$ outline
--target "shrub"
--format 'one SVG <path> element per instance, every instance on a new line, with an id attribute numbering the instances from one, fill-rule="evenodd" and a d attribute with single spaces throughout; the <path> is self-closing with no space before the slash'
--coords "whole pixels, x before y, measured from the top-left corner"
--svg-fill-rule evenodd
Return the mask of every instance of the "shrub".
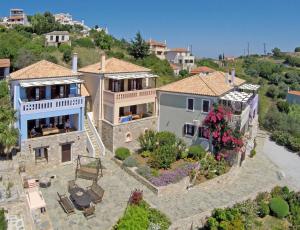
<path id="1" fill-rule="evenodd" d="M 156 139 L 158 143 L 159 146 L 166 145 L 172 146 L 176 144 L 176 141 L 177 139 L 175 134 L 171 132 L 165 131 L 161 131 L 156 134 Z"/>
<path id="2" fill-rule="evenodd" d="M 281 145 L 287 145 L 289 143 L 290 135 L 289 133 L 282 131 L 276 131 L 272 133 L 271 138 L 274 141 L 278 144 Z"/>
<path id="3" fill-rule="evenodd" d="M 289 206 L 287 202 L 280 197 L 274 197 L 276 198 L 272 198 L 270 202 L 270 208 L 272 212 L 275 216 L 279 218 L 283 218 L 289 214 Z"/>
<path id="4" fill-rule="evenodd" d="M 259 216 L 262 218 L 268 215 L 269 215 L 270 211 L 269 206 L 268 204 L 262 201 L 262 202 L 259 203 L 259 207 L 258 212 L 259 212 Z"/>
<path id="5" fill-rule="evenodd" d="M 204 156 L 205 158 L 206 152 L 201 145 L 193 145 L 192 147 L 191 145 L 188 151 L 188 157 L 192 158 L 196 160 L 199 160 L 203 158 Z"/>
<path id="6" fill-rule="evenodd" d="M 137 173 L 147 179 L 150 179 L 152 176 L 152 171 L 150 167 L 146 165 L 145 167 L 144 165 L 139 167 L 138 168 L 136 171 Z"/>
<path id="7" fill-rule="evenodd" d="M 291 151 L 298 152 L 300 151 L 300 138 L 298 137 L 294 137 L 290 136 L 288 140 L 288 143 L 287 148 L 291 150 Z"/>
<path id="8" fill-rule="evenodd" d="M 150 157 L 152 153 L 150 151 L 146 150 L 145 152 L 144 150 L 141 154 L 141 156 L 145 158 Z"/>
<path id="9" fill-rule="evenodd" d="M 165 186 L 171 183 L 176 183 L 178 182 L 185 177 L 190 175 L 191 171 L 195 169 L 196 168 L 198 164 L 188 164 L 184 166 L 176 169 L 172 171 L 169 171 L 161 173 L 161 175 L 157 177 L 153 177 L 149 179 L 151 183 L 155 185 L 156 186 Z"/>
<path id="10" fill-rule="evenodd" d="M 135 189 L 131 194 L 130 198 L 129 199 L 129 204 L 139 205 L 143 199 L 143 191 L 141 190 Z"/>
<path id="11" fill-rule="evenodd" d="M 266 192 L 260 192 L 262 193 L 258 193 L 258 195 L 256 197 L 255 201 L 258 203 L 263 202 L 268 203 L 272 197 L 270 193 Z"/>
<path id="12" fill-rule="evenodd" d="M 154 168 L 158 167 L 159 168 L 163 168 L 165 169 L 170 168 L 171 164 L 176 161 L 176 159 L 177 155 L 175 146 L 165 145 L 161 145 L 154 151 L 153 156 L 153 158 L 151 162 L 151 164 Z"/>
<path id="13" fill-rule="evenodd" d="M 290 108 L 289 107 L 289 103 L 285 101 L 278 101 L 276 105 L 277 105 L 278 110 L 281 112 L 289 113 Z"/>
<path id="14" fill-rule="evenodd" d="M 131 156 L 127 157 L 123 162 L 123 165 L 127 167 L 134 167 L 138 166 L 138 162 L 137 161 L 133 156 Z"/>
<path id="15" fill-rule="evenodd" d="M 0 229 L 2 230 L 6 230 L 7 228 L 7 222 L 5 217 L 5 213 L 4 209 L 0 209 Z"/>
<path id="16" fill-rule="evenodd" d="M 273 85 L 269 86 L 269 87 L 267 91 L 266 95 L 272 98 L 276 98 L 277 97 L 279 92 L 278 91 L 277 87 Z"/>
<path id="17" fill-rule="evenodd" d="M 142 150 L 145 151 L 150 151 L 150 152 L 154 151 L 156 144 L 156 132 L 152 130 L 147 130 L 144 134 L 139 136 L 138 140 L 140 144 Z"/>
<path id="18" fill-rule="evenodd" d="M 150 223 L 152 223 L 158 225 L 160 230 L 167 230 L 171 224 L 171 222 L 166 215 L 155 209 L 151 208 L 149 208 L 148 215 L 149 213 L 149 217 L 148 218 Z"/>
<path id="19" fill-rule="evenodd" d="M 149 224 L 148 215 L 148 213 L 146 209 L 137 205 L 129 205 L 126 210 L 124 216 L 119 220 L 117 224 L 114 228 L 118 230 L 128 229 L 143 230 L 147 229 Z"/>
<path id="20" fill-rule="evenodd" d="M 252 149 L 250 153 L 250 157 L 253 158 L 256 154 L 256 150 L 254 149 Z"/>
<path id="21" fill-rule="evenodd" d="M 115 157 L 118 159 L 123 161 L 124 160 L 128 157 L 130 156 L 130 152 L 129 149 L 128 149 L 124 147 L 120 147 L 116 149 L 115 153 Z"/>
<path id="22" fill-rule="evenodd" d="M 93 42 L 90 38 L 86 37 L 84 38 L 80 38 L 75 40 L 72 44 L 76 46 L 84 47 L 89 48 L 94 48 L 95 46 Z"/>
<path id="23" fill-rule="evenodd" d="M 208 228 L 211 230 L 218 230 L 219 222 L 213 217 L 209 217 L 207 221 Z"/>

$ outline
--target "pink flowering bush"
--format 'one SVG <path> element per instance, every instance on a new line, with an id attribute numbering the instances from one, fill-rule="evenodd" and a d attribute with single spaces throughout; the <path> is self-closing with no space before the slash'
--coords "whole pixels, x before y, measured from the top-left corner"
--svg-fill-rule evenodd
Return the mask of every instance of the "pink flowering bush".
<path id="1" fill-rule="evenodd" d="M 238 151 L 243 145 L 243 142 L 239 133 L 239 132 L 235 131 L 230 128 L 228 123 L 232 116 L 232 114 L 230 110 L 229 109 L 225 109 L 223 106 L 219 105 L 214 105 L 207 116 L 204 121 L 204 125 L 208 127 L 207 138 L 212 137 L 213 144 L 217 153 L 222 149 L 234 149 Z"/>

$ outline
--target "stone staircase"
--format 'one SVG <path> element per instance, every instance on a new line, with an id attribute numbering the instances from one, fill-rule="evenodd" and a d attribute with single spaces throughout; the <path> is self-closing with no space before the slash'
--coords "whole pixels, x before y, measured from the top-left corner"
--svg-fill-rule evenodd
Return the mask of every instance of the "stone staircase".
<path id="1" fill-rule="evenodd" d="M 85 118 L 84 125 L 85 129 L 87 134 L 90 139 L 95 152 L 95 157 L 100 157 L 101 153 L 101 151 L 99 145 L 98 146 L 96 138 L 94 134 L 89 127 L 88 122 L 87 118 L 86 120 Z"/>

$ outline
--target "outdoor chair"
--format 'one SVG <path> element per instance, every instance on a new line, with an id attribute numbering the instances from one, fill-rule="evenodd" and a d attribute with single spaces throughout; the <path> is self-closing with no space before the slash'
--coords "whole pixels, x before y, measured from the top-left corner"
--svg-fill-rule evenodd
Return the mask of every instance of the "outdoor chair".
<path id="1" fill-rule="evenodd" d="M 90 218 L 95 216 L 95 206 L 90 206 L 89 208 L 85 208 L 83 212 L 83 213 L 86 218 Z"/>
<path id="2" fill-rule="evenodd" d="M 59 199 L 58 201 L 60 205 L 61 205 L 64 210 L 68 215 L 73 214 L 75 213 L 75 209 L 74 206 L 67 196 L 65 194 L 61 195 L 57 192 Z"/>
<path id="3" fill-rule="evenodd" d="M 78 187 L 76 183 L 75 184 L 75 180 L 71 180 L 69 181 L 68 182 L 68 192 L 70 193 L 72 189 L 76 188 L 77 187 Z"/>
<path id="4" fill-rule="evenodd" d="M 101 202 L 104 194 L 104 191 L 102 187 L 100 186 L 95 182 L 93 182 L 93 183 L 89 188 L 88 186 L 87 192 L 90 196 L 91 198 L 93 203 L 96 204 Z"/>

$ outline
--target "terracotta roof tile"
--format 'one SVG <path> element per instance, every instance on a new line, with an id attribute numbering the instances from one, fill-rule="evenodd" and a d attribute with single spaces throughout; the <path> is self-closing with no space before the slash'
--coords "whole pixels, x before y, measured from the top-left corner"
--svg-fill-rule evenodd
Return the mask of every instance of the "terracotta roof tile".
<path id="1" fill-rule="evenodd" d="M 72 70 L 71 70 L 67 68 L 53 63 L 45 60 L 41 60 L 41 61 L 35 63 L 22 69 L 21 69 L 10 74 L 10 78 L 13 80 L 26 80 L 31 79 L 52 78 L 67 77 L 74 76 L 78 76 L 82 74 L 78 73 L 73 73 Z"/>
<path id="2" fill-rule="evenodd" d="M 171 66 L 173 70 L 177 70 L 181 68 L 180 67 L 172 63 L 170 63 L 170 67 Z"/>
<path id="3" fill-rule="evenodd" d="M 166 47 L 166 44 L 164 43 L 153 40 L 149 40 L 146 42 L 150 45 L 157 46 Z"/>
<path id="4" fill-rule="evenodd" d="M 173 48 L 171 49 L 170 50 L 170 51 L 177 52 L 187 52 L 189 51 L 185 48 Z"/>
<path id="5" fill-rule="evenodd" d="M 147 68 L 133 64 L 129 62 L 125 61 L 115 58 L 110 58 L 105 60 L 105 71 L 102 71 L 101 68 L 101 62 L 100 62 L 90 65 L 84 67 L 79 69 L 80 72 L 95 73 L 97 74 L 102 73 L 117 73 L 136 72 L 150 72 L 151 70 Z"/>
<path id="6" fill-rule="evenodd" d="M 10 59 L 0 59 L 0 66 L 1 68 L 6 67 L 10 67 Z"/>
<path id="7" fill-rule="evenodd" d="M 217 71 L 213 69 L 206 66 L 201 66 L 193 69 L 192 69 L 190 73 L 192 74 L 207 73 L 211 73 Z"/>
<path id="8" fill-rule="evenodd" d="M 292 94 L 295 95 L 300 96 L 300 91 L 289 91 L 288 94 Z"/>
<path id="9" fill-rule="evenodd" d="M 220 96 L 233 89 L 233 86 L 225 82 L 225 73 L 217 71 L 206 76 L 195 75 L 178 81 L 172 83 L 161 87 L 157 90 L 161 91 L 190 94 L 200 95 L 213 96 Z M 239 78 L 235 77 L 235 85 L 242 85 L 245 81 Z"/>

